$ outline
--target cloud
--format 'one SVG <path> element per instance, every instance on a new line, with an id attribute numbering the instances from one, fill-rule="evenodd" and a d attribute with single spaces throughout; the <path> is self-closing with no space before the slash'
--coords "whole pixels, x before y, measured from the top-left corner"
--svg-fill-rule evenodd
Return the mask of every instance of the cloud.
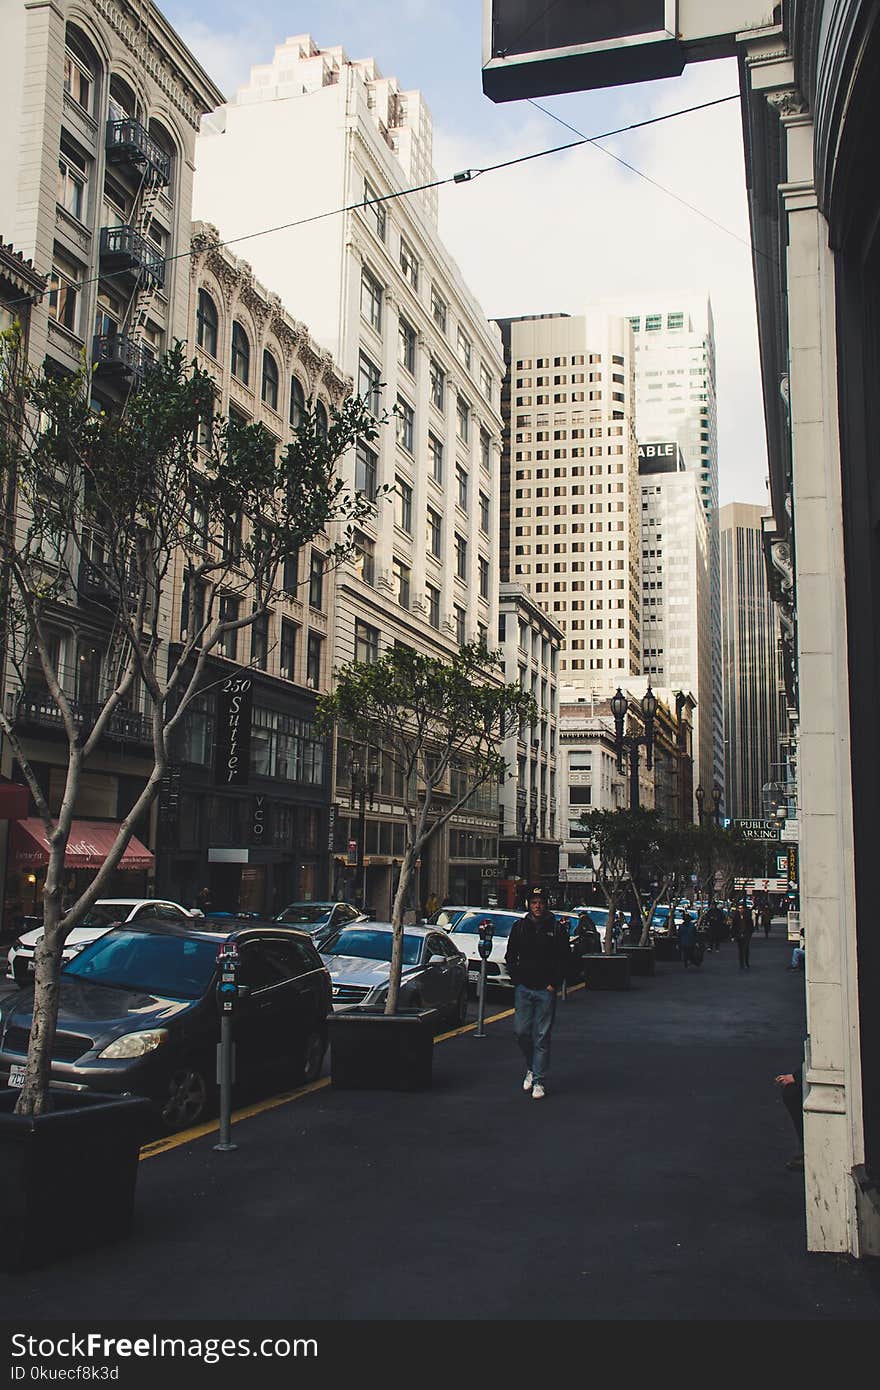
<path id="1" fill-rule="evenodd" d="M 766 462 L 739 105 L 735 101 L 606 141 L 608 148 L 720 224 L 719 228 L 595 148 L 585 147 L 519 165 L 441 191 L 441 235 L 489 316 L 558 311 L 576 313 L 604 298 L 630 296 L 646 290 L 710 293 L 715 317 L 718 371 L 720 500 L 766 501 Z M 738 90 L 735 64 L 724 62 L 694 67 L 675 83 L 655 84 L 651 94 L 633 89 L 603 103 L 592 93 L 587 116 L 574 100 L 544 102 L 588 135 L 654 112 L 679 109 Z M 511 106 L 506 130 L 462 136 L 435 125 L 435 162 L 441 174 L 497 162 L 576 138 L 532 105 Z"/>

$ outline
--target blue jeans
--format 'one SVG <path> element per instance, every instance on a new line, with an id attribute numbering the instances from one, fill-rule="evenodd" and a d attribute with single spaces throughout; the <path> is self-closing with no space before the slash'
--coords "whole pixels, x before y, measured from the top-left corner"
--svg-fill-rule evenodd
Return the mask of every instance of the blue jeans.
<path id="1" fill-rule="evenodd" d="M 527 1069 L 532 1071 L 534 1084 L 543 1084 L 549 1069 L 551 1036 L 557 997 L 555 991 L 532 989 L 522 985 L 516 985 L 515 992 L 514 1036 L 525 1058 Z"/>

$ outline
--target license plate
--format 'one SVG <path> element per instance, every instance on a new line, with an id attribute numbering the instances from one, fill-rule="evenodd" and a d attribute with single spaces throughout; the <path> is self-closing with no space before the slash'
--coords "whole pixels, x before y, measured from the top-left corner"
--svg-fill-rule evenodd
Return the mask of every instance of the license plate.
<path id="1" fill-rule="evenodd" d="M 468 982 L 475 983 L 479 982 L 480 972 L 476 970 L 468 970 Z"/>
<path id="2" fill-rule="evenodd" d="M 25 1067 L 13 1067 L 10 1071 L 8 1083 L 10 1088 L 23 1088 L 25 1080 Z"/>

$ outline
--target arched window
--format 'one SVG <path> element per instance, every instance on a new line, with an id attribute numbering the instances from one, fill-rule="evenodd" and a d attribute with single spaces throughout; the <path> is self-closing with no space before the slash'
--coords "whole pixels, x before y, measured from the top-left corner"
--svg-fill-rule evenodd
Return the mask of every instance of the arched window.
<path id="1" fill-rule="evenodd" d="M 174 162 L 177 151 L 174 140 L 166 128 L 157 119 L 150 119 L 148 128 L 149 134 L 166 156 L 168 160 L 167 171 L 167 183 L 164 189 L 165 195 L 173 202 L 174 196 Z"/>
<path id="2" fill-rule="evenodd" d="M 109 117 L 110 121 L 119 121 L 129 118 L 137 118 L 137 100 L 134 92 L 127 82 L 117 74 L 112 74 L 110 81 L 110 88 Z"/>
<path id="3" fill-rule="evenodd" d="M 318 431 L 323 438 L 327 438 L 329 430 L 328 416 L 327 411 L 323 403 L 319 399 L 315 406 L 315 422 Z"/>
<path id="4" fill-rule="evenodd" d="M 279 383 L 278 368 L 274 356 L 267 350 L 263 351 L 263 364 L 261 397 L 263 402 L 273 410 L 278 410 L 278 389 Z"/>
<path id="5" fill-rule="evenodd" d="M 231 369 L 233 375 L 245 385 L 249 384 L 250 364 L 250 345 L 246 331 L 238 321 L 234 321 L 232 331 Z"/>
<path id="6" fill-rule="evenodd" d="M 198 292 L 197 321 L 197 341 L 199 346 L 216 359 L 217 355 L 218 335 L 218 315 L 215 303 L 209 294 L 201 287 Z"/>
<path id="7" fill-rule="evenodd" d="M 304 422 L 306 412 L 304 387 L 294 375 L 291 380 L 290 415 L 290 424 L 293 429 L 299 429 Z"/>
<path id="8" fill-rule="evenodd" d="M 82 33 L 71 24 L 66 29 L 63 85 L 65 93 L 84 111 L 92 115 L 96 109 L 95 96 L 100 70 L 100 66 L 94 49 Z"/>

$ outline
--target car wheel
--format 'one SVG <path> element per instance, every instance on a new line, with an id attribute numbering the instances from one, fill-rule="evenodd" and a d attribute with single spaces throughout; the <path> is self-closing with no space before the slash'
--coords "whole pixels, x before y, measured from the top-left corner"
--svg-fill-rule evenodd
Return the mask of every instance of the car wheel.
<path id="1" fill-rule="evenodd" d="M 303 1047 L 302 1062 L 299 1070 L 303 1084 L 311 1084 L 319 1079 L 327 1046 L 327 1034 L 319 1030 L 314 1030 L 308 1034 Z"/>
<path id="2" fill-rule="evenodd" d="M 161 1119 L 167 1131 L 174 1132 L 195 1125 L 205 1118 L 213 1100 L 214 1089 L 205 1071 L 196 1065 L 186 1065 L 175 1070 L 169 1079 L 166 1097 L 161 1104 Z"/>

